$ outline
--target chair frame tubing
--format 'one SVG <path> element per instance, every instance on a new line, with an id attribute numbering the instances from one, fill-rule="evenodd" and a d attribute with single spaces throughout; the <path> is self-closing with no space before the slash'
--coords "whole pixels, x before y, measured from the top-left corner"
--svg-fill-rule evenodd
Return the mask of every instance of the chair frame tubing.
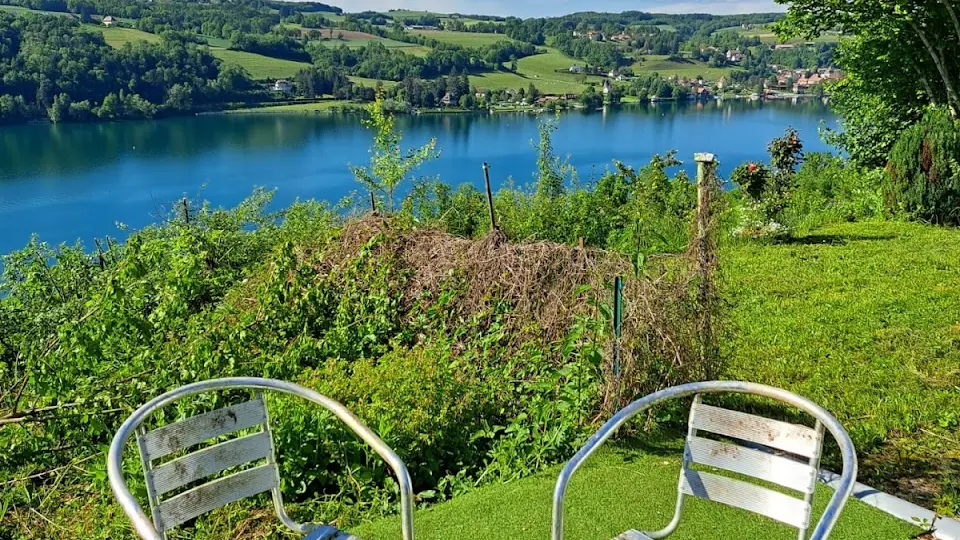
<path id="1" fill-rule="evenodd" d="M 617 413 L 598 430 L 567 464 L 561 472 L 554 490 L 551 538 L 555 540 L 563 540 L 564 528 L 564 503 L 567 487 L 571 477 L 582 464 L 625 423 L 639 413 L 660 402 L 694 395 L 720 393 L 737 393 L 755 395 L 776 399 L 806 412 L 816 419 L 818 432 L 829 431 L 839 446 L 843 465 L 840 479 L 835 492 L 811 535 L 809 540 L 827 540 L 855 486 L 858 464 L 853 444 L 845 429 L 829 412 L 810 400 L 785 390 L 761 384 L 735 381 L 711 381 L 681 385 L 656 392 L 635 401 Z M 648 535 L 655 539 L 671 534 L 679 523 L 683 497 L 679 495 L 674 517 L 666 528 Z M 814 467 L 819 461 L 819 451 L 817 457 L 809 461 Z M 801 539 L 806 531 L 802 529 L 798 535 Z"/>
<path id="2" fill-rule="evenodd" d="M 398 455 L 358 418 L 340 403 L 316 392 L 291 383 L 270 379 L 247 377 L 240 377 L 204 381 L 183 386 L 155 398 L 136 410 L 121 426 L 113 438 L 108 454 L 107 465 L 111 488 L 124 511 L 131 520 L 138 535 L 145 540 L 164 540 L 126 485 L 122 465 L 122 454 L 127 442 L 140 428 L 142 423 L 154 412 L 180 399 L 207 392 L 235 389 L 265 390 L 294 395 L 323 407 L 332 413 L 375 451 L 388 465 L 396 475 L 400 489 L 402 530 L 404 540 L 414 540 L 412 483 L 408 470 Z M 278 497 L 279 488 L 275 488 L 273 497 L 278 515 L 286 526 L 297 525 L 286 514 Z M 155 503 L 151 497 L 151 507 Z"/>

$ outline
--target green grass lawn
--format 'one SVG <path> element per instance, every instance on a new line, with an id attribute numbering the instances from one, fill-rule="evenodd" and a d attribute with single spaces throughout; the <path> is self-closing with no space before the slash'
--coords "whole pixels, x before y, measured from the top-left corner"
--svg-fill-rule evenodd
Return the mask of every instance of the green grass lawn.
<path id="1" fill-rule="evenodd" d="M 587 86 L 576 82 L 559 79 L 547 79 L 506 72 L 487 72 L 482 74 L 469 76 L 471 85 L 478 88 L 494 90 L 527 88 L 532 83 L 542 92 L 551 94 L 574 93 L 581 93 Z"/>
<path id="2" fill-rule="evenodd" d="M 412 34 L 434 39 L 438 41 L 468 47 L 479 47 L 495 43 L 501 41 L 512 41 L 512 39 L 502 34 L 475 33 L 473 32 L 457 32 L 437 30 L 412 30 Z"/>
<path id="3" fill-rule="evenodd" d="M 688 60 L 684 62 L 676 62 L 669 60 L 668 56 L 656 55 L 645 55 L 642 61 L 635 62 L 632 67 L 635 73 L 658 73 L 664 77 L 674 76 L 692 78 L 702 76 L 709 80 L 717 80 L 721 77 L 728 76 L 739 68 L 720 68 L 712 67 L 707 63 L 694 60 Z"/>
<path id="4" fill-rule="evenodd" d="M 753 242 L 721 250 L 724 284 L 732 299 L 731 339 L 724 341 L 730 377 L 780 386 L 810 398 L 835 414 L 853 436 L 861 462 L 862 481 L 898 494 L 924 506 L 955 514 L 960 512 L 960 254 L 960 230 L 905 223 L 838 224 L 814 232 L 791 243 L 771 246 Z"/>
<path id="5" fill-rule="evenodd" d="M 542 92 L 553 94 L 570 93 L 581 93 L 587 86 L 583 83 L 579 82 L 578 77 L 568 72 L 557 72 L 558 69 L 567 70 L 574 64 L 582 64 L 582 62 L 566 56 L 554 49 L 547 49 L 545 53 L 535 55 L 518 60 L 517 64 L 518 69 L 517 73 L 503 72 L 492 72 L 471 76 L 471 84 L 481 88 L 494 90 L 507 88 L 514 89 L 525 88 L 532 83 Z M 604 78 L 597 76 L 588 76 L 584 80 L 588 82 L 600 83 Z"/>
<path id="6" fill-rule="evenodd" d="M 643 450 L 612 449 L 599 451 L 573 477 L 567 490 L 565 524 L 566 538 L 573 540 L 603 540 L 612 538 L 628 529 L 659 529 L 668 523 L 673 514 L 682 449 L 674 442 Z M 550 533 L 552 494 L 560 468 L 556 467 L 535 476 L 515 482 L 485 487 L 431 508 L 417 512 L 415 516 L 415 532 L 418 540 L 442 540 L 476 538 L 496 538 L 549 539 Z M 688 497 L 680 526 L 670 540 L 701 540 L 755 538 L 767 540 L 796 539 L 796 530 L 741 510 Z M 831 538 L 835 540 L 873 539 L 906 540 L 917 533 L 918 529 L 856 501 L 849 502 Z M 391 518 L 362 526 L 350 531 L 367 540 L 401 539 L 399 518 Z M 815 496 L 815 520 L 833 492 L 822 485 Z"/>
<path id="7" fill-rule="evenodd" d="M 268 79 L 289 78 L 295 75 L 299 70 L 311 66 L 309 63 L 274 58 L 252 53 L 211 47 L 211 53 L 225 62 L 237 64 L 245 68 L 250 74 L 253 79 Z"/>
<path id="8" fill-rule="evenodd" d="M 155 34 L 146 32 L 131 28 L 121 27 L 105 27 L 101 25 L 92 25 L 85 25 L 92 30 L 102 33 L 107 44 L 115 48 L 121 48 L 127 43 L 139 41 L 144 41 L 153 43 L 160 41 L 160 37 Z"/>

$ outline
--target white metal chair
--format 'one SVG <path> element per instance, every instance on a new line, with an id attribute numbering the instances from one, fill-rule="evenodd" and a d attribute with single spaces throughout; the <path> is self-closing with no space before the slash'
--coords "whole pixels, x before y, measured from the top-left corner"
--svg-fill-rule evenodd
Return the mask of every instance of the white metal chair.
<path id="1" fill-rule="evenodd" d="M 832 415 L 811 401 L 785 390 L 758 384 L 730 381 L 715 381 L 683 385 L 654 393 L 630 404 L 607 421 L 563 469 L 556 484 L 553 505 L 552 540 L 563 540 L 564 499 L 568 481 L 581 464 L 630 418 L 656 404 L 671 399 L 694 395 L 681 469 L 675 513 L 670 523 L 659 531 L 641 533 L 633 529 L 624 533 L 615 540 L 648 540 L 665 538 L 674 532 L 679 524 L 685 496 L 692 496 L 744 509 L 770 518 L 798 529 L 798 540 L 805 540 L 810 523 L 812 498 L 816 483 L 825 429 L 830 432 L 839 445 L 843 463 L 842 473 L 835 492 L 809 540 L 826 540 L 855 486 L 857 464 L 854 447 L 846 431 Z M 763 396 L 784 402 L 810 414 L 817 422 L 813 428 L 703 404 L 700 395 L 710 393 L 739 393 Z M 745 481 L 692 468 L 696 464 L 721 470 L 775 484 L 801 494 L 799 498 Z M 704 438 L 701 433 L 714 434 Z"/>
<path id="2" fill-rule="evenodd" d="M 270 491 L 277 516 L 285 526 L 311 540 L 343 540 L 356 538 L 329 525 L 296 523 L 286 513 L 281 495 L 279 473 L 266 405 L 262 395 L 264 390 L 295 395 L 319 405 L 330 411 L 384 459 L 396 475 L 400 489 L 403 540 L 413 540 L 413 498 L 411 480 L 405 465 L 391 448 L 340 403 L 298 385 L 276 380 L 255 378 L 226 378 L 187 385 L 157 397 L 138 409 L 122 425 L 112 441 L 108 456 L 108 473 L 112 490 L 141 538 L 151 540 L 165 540 L 168 531 L 194 518 L 237 500 Z M 150 414 L 180 399 L 205 392 L 245 389 L 256 392 L 252 400 L 199 415 L 149 431 L 141 425 Z M 125 484 L 121 464 L 123 448 L 135 431 L 143 467 L 152 520 L 148 518 Z M 223 436 L 260 427 L 255 433 L 234 438 L 161 463 L 156 462 L 162 458 Z M 255 462 L 262 463 L 219 478 L 163 499 L 165 495 L 219 473 Z"/>

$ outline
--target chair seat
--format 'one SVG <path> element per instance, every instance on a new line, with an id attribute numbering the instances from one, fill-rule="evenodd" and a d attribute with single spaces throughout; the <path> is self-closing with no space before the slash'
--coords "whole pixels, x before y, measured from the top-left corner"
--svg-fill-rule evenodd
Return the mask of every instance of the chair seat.
<path id="1" fill-rule="evenodd" d="M 630 530 L 623 533 L 613 540 L 652 540 L 651 538 L 644 534 L 638 531 L 634 530 Z"/>
<path id="2" fill-rule="evenodd" d="M 342 531 L 330 525 L 322 525 L 305 536 L 304 536 L 302 540 L 360 540 L 358 537 L 346 532 Z"/>

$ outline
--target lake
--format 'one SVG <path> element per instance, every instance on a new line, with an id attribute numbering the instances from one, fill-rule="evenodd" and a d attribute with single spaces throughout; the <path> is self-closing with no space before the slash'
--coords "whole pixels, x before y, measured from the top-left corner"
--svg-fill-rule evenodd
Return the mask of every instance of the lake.
<path id="1" fill-rule="evenodd" d="M 169 203 L 186 195 L 207 200 L 217 206 L 231 206 L 244 199 L 257 185 L 276 190 L 275 204 L 283 207 L 298 198 L 336 201 L 359 188 L 347 166 L 367 164 L 371 135 L 355 115 L 292 115 L 253 114 L 188 117 L 152 121 L 62 125 L 38 124 L 0 127 L 0 254 L 25 246 L 33 232 L 51 244 L 81 240 L 90 248 L 95 237 L 124 237 L 116 223 L 138 228 L 155 221 Z M 765 145 L 790 125 L 799 130 L 807 151 L 830 150 L 816 134 L 821 120 L 834 127 L 837 118 L 819 101 L 792 102 L 737 101 L 635 105 L 595 112 L 564 112 L 554 139 L 555 152 L 569 158 L 583 180 L 598 177 L 617 160 L 639 168 L 655 154 L 675 149 L 687 170 L 694 172 L 693 153 L 710 151 L 719 157 L 722 176 L 746 160 L 766 160 Z M 396 121 L 408 145 L 420 145 L 435 136 L 442 156 L 419 171 L 423 176 L 436 176 L 452 185 L 467 182 L 482 186 L 482 162 L 489 162 L 495 187 L 510 178 L 522 185 L 532 181 L 536 158 L 531 141 L 537 137 L 537 117 L 526 114 L 454 114 L 403 116 Z"/>

